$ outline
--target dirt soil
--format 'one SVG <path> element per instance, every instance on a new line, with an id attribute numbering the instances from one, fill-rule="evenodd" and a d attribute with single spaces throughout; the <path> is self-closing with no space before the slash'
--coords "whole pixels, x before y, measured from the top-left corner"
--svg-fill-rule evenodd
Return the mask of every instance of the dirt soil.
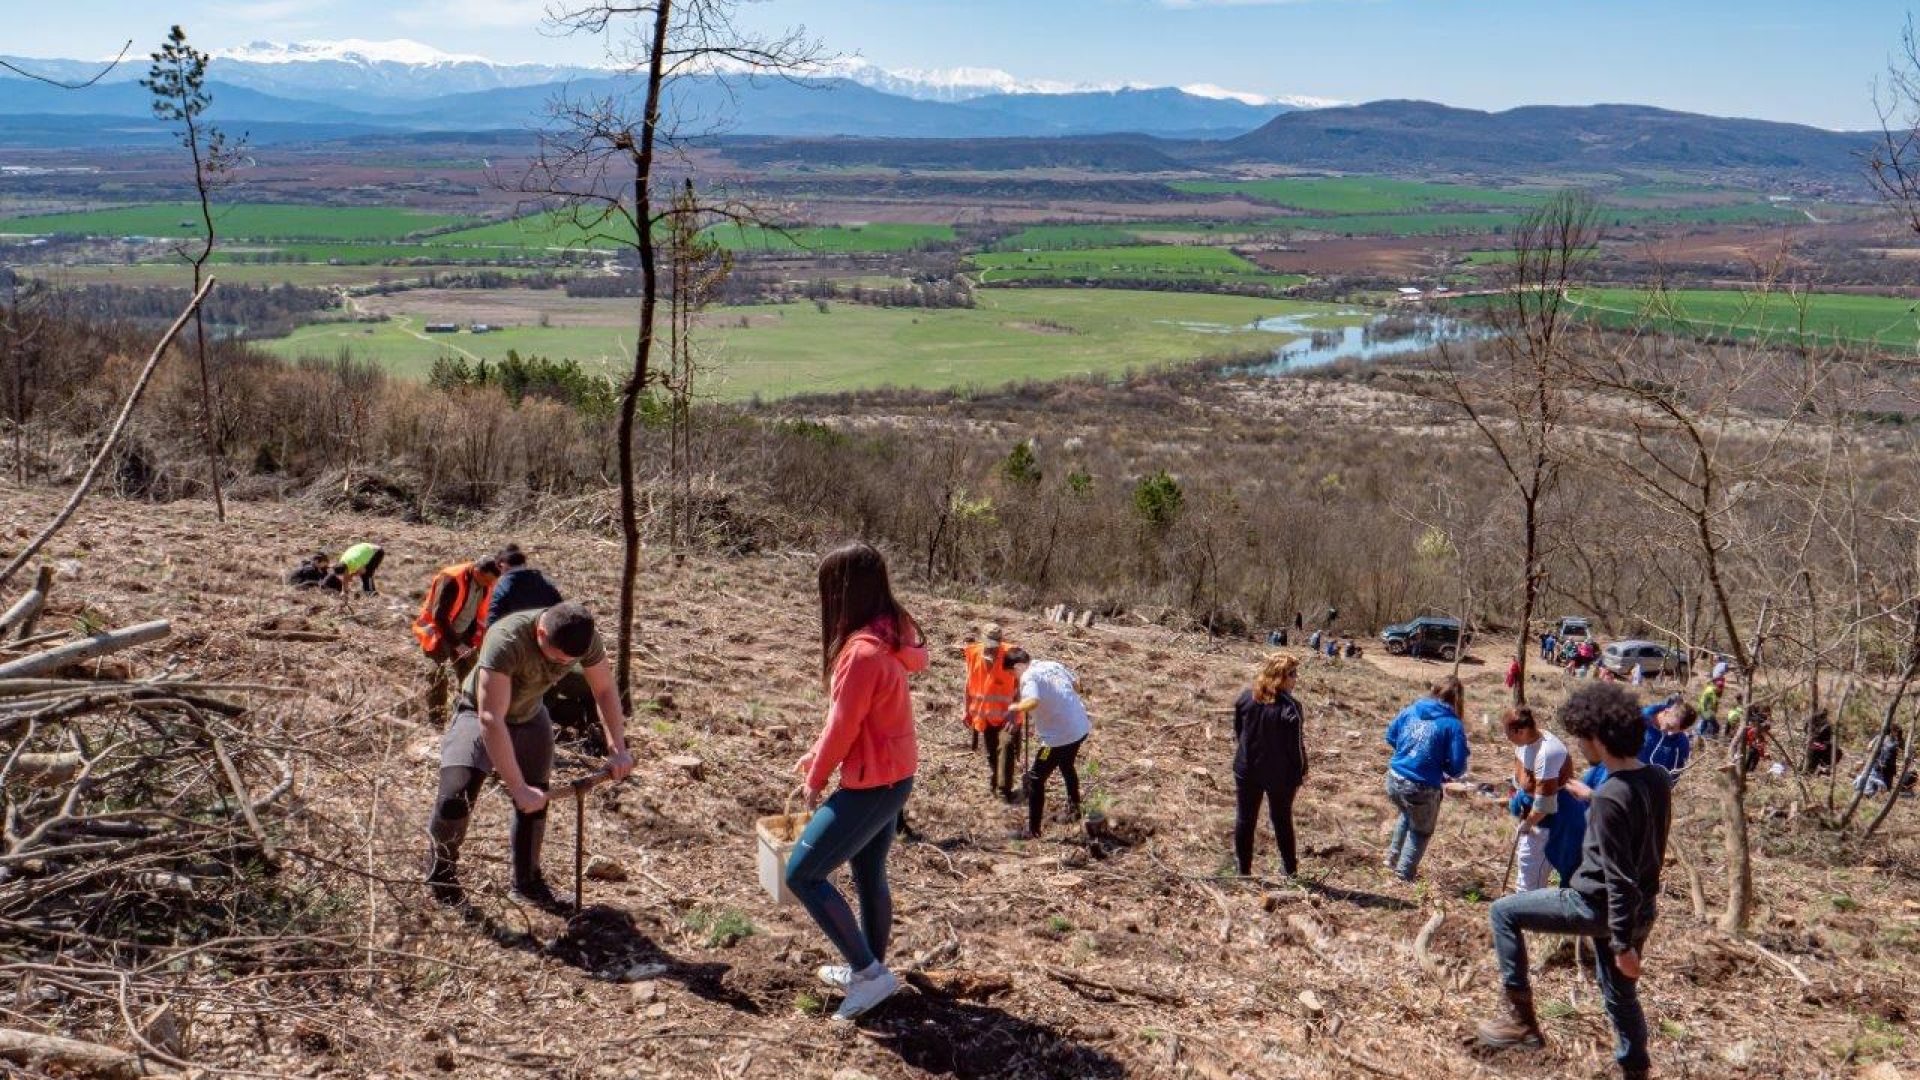
<path id="1" fill-rule="evenodd" d="M 1590 978 L 1561 965 L 1538 977 L 1549 1048 L 1488 1062 L 1460 1043 L 1498 994 L 1485 917 L 1512 835 L 1498 799 L 1451 796 L 1419 884 L 1400 885 L 1379 866 L 1392 818 L 1382 793 L 1384 724 L 1441 665 L 1307 662 L 1301 682 L 1314 772 L 1299 805 L 1303 879 L 1280 883 L 1266 833 L 1254 881 L 1230 876 L 1232 700 L 1262 651 L 1131 624 L 1079 630 L 911 587 L 904 594 L 940 653 L 916 687 L 922 764 L 909 815 L 916 837 L 894 848 L 895 965 L 925 971 L 893 1001 L 854 1028 L 830 1023 L 814 966 L 837 960 L 800 908 L 774 906 L 755 883 L 753 821 L 782 809 L 798 759 L 821 721 L 812 553 L 727 560 L 646 556 L 633 740 L 641 764 L 631 781 L 589 798 L 586 850 L 616 862 L 627 880 L 587 884 L 588 911 L 570 922 L 507 899 L 506 798 L 490 790 L 477 811 L 463 871 L 475 905 L 467 917 L 434 905 L 418 882 L 442 719 L 424 713 L 425 666 L 405 628 L 432 568 L 517 539 L 570 595 L 611 613 L 619 550 L 605 537 L 553 534 L 531 519 L 508 535 L 330 514 L 292 505 L 237 504 L 223 527 L 202 504 L 152 505 L 96 500 L 54 544 L 58 607 L 112 623 L 171 616 L 175 635 L 129 659 L 218 679 L 285 684 L 328 766 L 301 777 L 297 806 L 365 837 L 357 849 L 309 853 L 337 878 L 338 934 L 365 942 L 368 963 L 275 1014 L 195 1024 L 192 1060 L 269 1075 L 343 1077 L 1205 1077 L 1590 1077 L 1608 1069 L 1611 1039 Z M 1696 917 L 1683 867 L 1671 864 L 1644 982 L 1658 1076 L 1715 1078 L 1855 1076 L 1866 1064 L 1912 1065 L 1910 1007 L 1920 930 L 1912 830 L 1902 809 L 1886 842 L 1844 854 L 1799 816 L 1795 782 L 1760 779 L 1753 797 L 1761 909 L 1751 944 L 1722 937 Z M 1114 839 L 1100 843 L 1057 820 L 1039 842 L 1009 840 L 1017 812 L 989 798 L 986 771 L 959 724 L 961 668 L 950 647 L 985 620 L 1083 674 L 1096 726 L 1083 766 L 1089 801 L 1106 804 Z M 279 573 L 312 546 L 336 551 L 362 538 L 385 544 L 384 595 L 343 600 L 285 591 Z M 1717 909 L 1723 865 L 1715 789 L 1692 775 L 1679 787 L 1674 839 Z M 1477 720 L 1498 705 L 1502 662 L 1467 667 L 1474 780 L 1501 785 L 1512 759 Z M 16 546 L 55 510 L 53 495 L 10 490 L 0 500 L 0 546 Z M 572 814 L 556 811 L 545 860 L 551 880 L 571 883 Z M 341 635 L 337 644 L 260 640 L 249 629 L 292 624 Z M 580 775 L 597 762 L 564 748 L 558 776 Z M 1564 689 L 1559 676 L 1545 673 L 1533 685 L 1549 705 Z M 1437 918 L 1427 958 L 1415 956 L 1415 935 Z"/>

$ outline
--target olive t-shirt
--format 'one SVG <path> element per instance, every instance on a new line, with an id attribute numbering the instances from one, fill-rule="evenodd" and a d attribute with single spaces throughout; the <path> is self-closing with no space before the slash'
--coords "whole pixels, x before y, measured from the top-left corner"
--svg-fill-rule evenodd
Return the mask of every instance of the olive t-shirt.
<path id="1" fill-rule="evenodd" d="M 490 671 L 507 675 L 511 684 L 511 696 L 504 720 L 510 724 L 524 723 L 534 716 L 546 691 L 567 674 L 605 661 L 605 652 L 599 636 L 595 633 L 584 656 L 576 663 L 555 664 L 547 659 L 537 640 L 537 622 L 544 609 L 515 613 L 490 626 L 481 644 L 476 667 L 468 675 L 461 688 L 461 708 L 476 707 L 482 673 Z"/>

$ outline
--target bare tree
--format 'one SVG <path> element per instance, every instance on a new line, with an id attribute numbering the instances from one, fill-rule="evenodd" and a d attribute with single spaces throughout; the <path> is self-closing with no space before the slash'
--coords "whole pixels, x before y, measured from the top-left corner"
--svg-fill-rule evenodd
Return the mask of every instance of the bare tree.
<path id="1" fill-rule="evenodd" d="M 695 348 L 695 319 L 717 293 L 733 267 L 732 257 L 706 230 L 713 216 L 703 211 L 692 177 L 687 177 L 673 202 L 668 231 L 671 331 L 670 365 L 664 379 L 669 399 L 671 458 L 670 540 L 675 547 L 691 540 L 694 532 L 692 428 L 692 404 L 699 363 Z"/>
<path id="2" fill-rule="evenodd" d="M 690 142 L 713 131 L 687 132 L 668 113 L 668 93 L 676 83 L 693 78 L 785 76 L 813 68 L 820 56 L 818 48 L 800 32 L 763 36 L 738 26 L 734 15 L 743 0 L 554 0 L 547 12 L 549 23 L 559 32 L 602 38 L 610 61 L 642 83 L 638 114 L 624 96 L 555 101 L 552 112 L 559 129 L 543 137 L 541 149 L 521 186 L 524 192 L 562 200 L 568 218 L 581 227 L 584 239 L 631 247 L 637 257 L 642 283 L 632 367 L 622 386 L 618 426 L 620 503 L 623 550 L 616 678 L 623 697 L 630 699 L 631 660 L 641 532 L 636 491 L 635 425 L 640 403 L 651 382 L 661 276 L 654 230 L 673 212 L 655 196 L 656 173 L 662 154 L 685 150 Z"/>
<path id="3" fill-rule="evenodd" d="M 1441 397 L 1468 419 L 1492 454 L 1520 507 L 1521 542 L 1519 631 L 1515 656 L 1520 676 L 1513 689 L 1515 704 L 1524 704 L 1531 623 L 1544 580 L 1542 513 L 1560 478 L 1562 427 L 1568 421 L 1571 375 L 1566 362 L 1567 339 L 1577 323 L 1568 291 L 1580 276 L 1597 240 L 1596 208 L 1592 195 L 1568 190 L 1527 216 L 1514 235 L 1512 268 L 1507 286 L 1486 311 L 1497 332 L 1483 347 L 1442 345 L 1439 364 Z"/>
<path id="4" fill-rule="evenodd" d="M 132 40 L 128 39 L 123 45 L 119 53 L 88 78 L 77 82 L 70 82 L 27 70 L 3 58 L 0 58 L 0 69 L 11 71 L 22 77 L 64 89 L 73 90 L 84 89 L 96 84 L 112 71 L 124 60 L 132 45 Z"/>
<path id="5" fill-rule="evenodd" d="M 41 349 L 47 330 L 47 321 L 43 308 L 48 289 L 44 283 L 9 273 L 6 277 L 6 303 L 0 307 L 0 359 L 7 367 L 9 419 L 12 428 L 15 481 L 23 487 L 27 481 L 25 432 L 33 407 Z"/>
<path id="6" fill-rule="evenodd" d="M 211 208 L 212 192 L 242 157 L 244 141 L 229 144 L 224 133 L 204 117 L 213 100 L 205 85 L 209 57 L 189 44 L 182 26 L 174 25 L 162 47 L 153 54 L 148 76 L 140 83 L 153 94 L 153 113 L 158 119 L 178 124 L 177 139 L 190 155 L 203 232 L 197 247 L 181 250 L 181 254 L 191 262 L 194 292 L 198 292 L 216 243 L 216 227 Z M 211 491 L 218 520 L 224 521 L 224 504 L 214 409 L 214 391 L 209 367 L 203 306 L 193 307 L 196 355 L 201 386 L 201 423 Z"/>
<path id="7" fill-rule="evenodd" d="M 1737 552 L 1780 547 L 1780 525 L 1743 512 L 1769 490 L 1764 480 L 1779 461 L 1799 449 L 1800 426 L 1811 392 L 1806 381 L 1821 369 L 1809 352 L 1796 364 L 1770 340 L 1755 340 L 1733 347 L 1684 344 L 1663 334 L 1674 315 L 1658 288 L 1641 320 L 1648 329 L 1625 334 L 1575 354 L 1583 384 L 1622 412 L 1611 420 L 1587 425 L 1592 439 L 1631 483 L 1631 489 L 1669 520 L 1674 541 L 1696 560 L 1709 612 L 1717 624 L 1722 645 L 1742 674 L 1741 706 L 1750 708 L 1769 616 L 1764 599 L 1751 631 L 1743 629 L 1738 573 L 1750 574 L 1748 593 L 1765 598 L 1792 593 L 1798 573 L 1782 581 L 1764 581 L 1762 559 L 1736 559 Z M 1741 751 L 1742 731 L 1729 732 L 1729 753 L 1717 770 L 1725 813 L 1729 895 L 1719 926 L 1730 934 L 1744 933 L 1752 914 L 1753 892 L 1745 807 L 1746 759 Z M 1773 283 L 1762 282 L 1755 294 L 1764 300 Z M 1765 417 L 1748 404 L 1767 403 Z"/>

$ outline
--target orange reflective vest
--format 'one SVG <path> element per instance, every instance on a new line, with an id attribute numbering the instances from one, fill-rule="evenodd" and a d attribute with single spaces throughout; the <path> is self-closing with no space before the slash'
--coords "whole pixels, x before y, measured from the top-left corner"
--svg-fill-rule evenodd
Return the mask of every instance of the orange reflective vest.
<path id="1" fill-rule="evenodd" d="M 967 674 L 966 697 L 966 723 L 977 732 L 1003 726 L 1014 718 L 1010 709 L 1017 699 L 1018 681 L 1014 673 L 1005 669 L 1002 659 L 1010 647 L 1004 643 L 990 646 L 986 643 L 975 642 L 967 645 L 964 651 Z"/>
<path id="2" fill-rule="evenodd" d="M 461 563 L 441 568 L 433 577 L 412 630 L 424 653 L 435 659 L 451 659 L 461 646 L 476 646 L 484 633 L 484 605 L 497 577 L 480 571 L 474 563 Z M 435 616 L 438 610 L 448 611 L 444 623 Z M 450 602 L 447 594 L 449 589 L 454 590 Z"/>

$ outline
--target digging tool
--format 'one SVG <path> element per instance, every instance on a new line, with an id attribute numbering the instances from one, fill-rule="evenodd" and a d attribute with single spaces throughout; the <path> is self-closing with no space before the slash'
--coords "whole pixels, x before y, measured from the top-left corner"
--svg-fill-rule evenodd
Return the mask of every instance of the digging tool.
<path id="1" fill-rule="evenodd" d="M 1512 890 L 1511 884 L 1517 858 L 1517 851 L 1521 837 L 1527 827 L 1523 818 L 1514 833 L 1509 847 L 1509 851 L 1505 869 L 1501 879 L 1501 895 L 1505 895 Z"/>
<path id="2" fill-rule="evenodd" d="M 610 770 L 604 767 L 592 773 L 551 789 L 548 793 L 549 803 L 557 800 L 573 799 L 575 807 L 574 861 L 575 915 L 583 910 L 585 848 L 584 835 L 586 794 L 610 779 Z"/>

